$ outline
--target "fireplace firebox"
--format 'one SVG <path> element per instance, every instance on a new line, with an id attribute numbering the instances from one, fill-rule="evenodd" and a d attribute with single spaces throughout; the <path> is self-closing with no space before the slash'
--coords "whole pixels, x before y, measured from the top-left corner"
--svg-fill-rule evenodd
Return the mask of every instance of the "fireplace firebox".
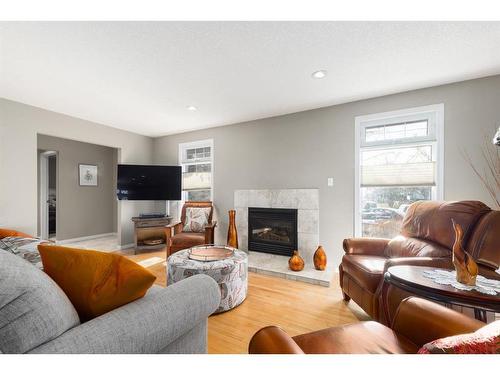
<path id="1" fill-rule="evenodd" d="M 292 255 L 294 250 L 297 250 L 297 209 L 260 208 L 248 207 L 248 250 L 255 251 L 288 256 Z"/>

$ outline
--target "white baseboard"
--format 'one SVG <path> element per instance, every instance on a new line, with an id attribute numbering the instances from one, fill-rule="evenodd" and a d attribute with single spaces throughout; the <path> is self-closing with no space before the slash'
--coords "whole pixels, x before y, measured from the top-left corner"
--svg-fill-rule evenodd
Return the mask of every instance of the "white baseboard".
<path id="1" fill-rule="evenodd" d="M 135 246 L 135 244 L 134 243 L 130 243 L 130 244 L 121 245 L 119 246 L 120 250 L 124 250 L 132 248 L 136 247 Z"/>
<path id="2" fill-rule="evenodd" d="M 88 236 L 75 238 L 62 240 L 56 240 L 56 244 L 65 244 L 69 243 L 85 241 L 90 240 L 97 239 L 110 236 L 115 236 L 117 235 L 116 231 L 111 233 L 106 233 Z"/>

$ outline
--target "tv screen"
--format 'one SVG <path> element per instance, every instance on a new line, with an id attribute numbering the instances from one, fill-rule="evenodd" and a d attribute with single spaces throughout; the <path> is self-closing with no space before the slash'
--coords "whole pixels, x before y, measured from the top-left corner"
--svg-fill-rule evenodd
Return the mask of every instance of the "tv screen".
<path id="1" fill-rule="evenodd" d="M 181 166 L 163 166 L 141 165 L 129 165 L 119 164 L 117 174 L 117 196 L 119 200 L 181 200 Z"/>

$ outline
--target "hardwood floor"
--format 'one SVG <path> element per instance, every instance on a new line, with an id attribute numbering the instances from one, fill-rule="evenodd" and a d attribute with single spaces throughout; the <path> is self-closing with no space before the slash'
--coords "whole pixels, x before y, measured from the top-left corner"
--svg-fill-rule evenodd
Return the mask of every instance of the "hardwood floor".
<path id="1" fill-rule="evenodd" d="M 268 325 L 275 325 L 279 326 L 292 336 L 337 325 L 355 322 L 359 320 L 350 308 L 343 302 L 340 291 L 337 287 L 325 287 L 252 273 L 249 273 L 249 286 L 247 299 L 237 308 L 222 314 L 211 316 L 209 320 L 209 353 L 247 353 L 248 344 L 253 334 L 259 329 Z"/>
<path id="2" fill-rule="evenodd" d="M 334 280 L 330 288 L 262 275 L 250 272 L 248 294 L 247 299 L 238 307 L 230 311 L 209 317 L 208 330 L 208 353 L 216 354 L 247 353 L 248 344 L 253 334 L 262 327 L 269 325 L 278 325 L 292 336 L 333 326 L 369 319 L 354 303 L 345 304 L 342 299 L 338 281 Z M 165 254 L 161 251 L 133 255 L 124 251 L 120 252 L 135 261 L 143 263 L 149 259 L 154 258 L 153 262 L 158 262 L 147 268 L 157 276 L 157 284 L 165 286 L 166 280 L 166 272 L 164 264 Z"/>

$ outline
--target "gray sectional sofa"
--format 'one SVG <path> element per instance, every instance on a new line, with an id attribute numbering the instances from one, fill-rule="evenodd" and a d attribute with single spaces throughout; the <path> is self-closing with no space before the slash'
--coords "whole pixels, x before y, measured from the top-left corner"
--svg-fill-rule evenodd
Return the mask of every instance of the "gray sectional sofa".
<path id="1" fill-rule="evenodd" d="M 0 353 L 203 353 L 207 352 L 207 319 L 218 307 L 220 300 L 220 293 L 217 283 L 210 277 L 203 275 L 193 276 L 166 288 L 153 286 L 144 297 L 82 324 L 73 306 L 64 293 L 51 278 L 25 260 L 0 249 Z"/>

